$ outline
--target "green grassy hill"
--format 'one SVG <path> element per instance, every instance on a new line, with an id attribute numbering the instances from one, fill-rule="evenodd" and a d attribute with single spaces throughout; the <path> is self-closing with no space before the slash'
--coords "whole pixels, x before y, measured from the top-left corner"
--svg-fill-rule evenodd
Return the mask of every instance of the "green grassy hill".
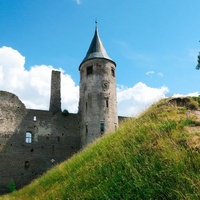
<path id="1" fill-rule="evenodd" d="M 1 197 L 0 200 L 15 199 L 25 200 L 36 199 L 53 199 L 96 199 L 100 200 L 113 199 L 160 199 L 200 199 L 200 124 L 198 106 L 198 102 L 199 98 L 164 99 L 150 108 L 138 118 L 126 120 L 115 133 L 109 134 L 101 138 L 92 144 L 90 146 L 67 161 L 57 166 L 38 179 L 19 191 Z"/>

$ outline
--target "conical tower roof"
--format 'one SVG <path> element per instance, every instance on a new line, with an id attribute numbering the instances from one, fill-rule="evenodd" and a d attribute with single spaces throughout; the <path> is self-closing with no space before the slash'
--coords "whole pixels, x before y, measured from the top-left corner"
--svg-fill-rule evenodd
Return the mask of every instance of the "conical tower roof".
<path id="1" fill-rule="evenodd" d="M 109 57 L 107 53 L 99 36 L 98 31 L 97 25 L 96 24 L 95 31 L 92 41 L 85 57 L 81 63 L 79 67 L 80 70 L 80 66 L 87 60 L 93 59 L 96 58 L 101 58 L 109 60 L 115 64 L 116 65 L 114 61 Z"/>

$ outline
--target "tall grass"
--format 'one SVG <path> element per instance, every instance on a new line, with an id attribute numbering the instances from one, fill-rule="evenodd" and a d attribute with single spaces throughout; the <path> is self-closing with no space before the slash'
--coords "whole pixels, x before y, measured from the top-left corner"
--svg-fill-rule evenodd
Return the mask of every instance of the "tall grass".
<path id="1" fill-rule="evenodd" d="M 189 133 L 185 127 L 194 125 L 197 120 L 194 116 L 187 116 L 188 111 L 184 106 L 180 107 L 170 103 L 168 100 L 163 100 L 157 104 L 155 104 L 138 118 L 126 120 L 115 133 L 111 133 L 99 139 L 87 148 L 70 159 L 54 168 L 28 186 L 19 191 L 1 197 L 2 200 L 9 199 L 18 199 L 22 200 L 33 199 L 60 199 L 97 199 L 99 200 L 114 199 L 200 199 L 200 151 L 191 147 L 188 142 L 193 136 L 199 136 L 198 132 Z M 193 104 L 195 100 L 189 99 Z"/>

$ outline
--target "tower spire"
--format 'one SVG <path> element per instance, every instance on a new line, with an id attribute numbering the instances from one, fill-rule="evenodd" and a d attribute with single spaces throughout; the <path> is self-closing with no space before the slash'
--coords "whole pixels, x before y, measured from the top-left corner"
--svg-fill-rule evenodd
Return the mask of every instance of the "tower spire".
<path id="1" fill-rule="evenodd" d="M 82 147 L 87 146 L 91 142 L 102 135 L 110 132 L 115 130 L 118 126 L 116 85 L 116 80 L 115 75 L 116 65 L 114 61 L 108 56 L 99 36 L 98 31 L 97 24 L 97 20 L 95 20 L 95 32 L 89 48 L 85 57 L 81 63 L 79 67 L 80 75 L 80 87 L 79 105 L 80 121 L 81 139 L 81 143 Z"/>
<path id="2" fill-rule="evenodd" d="M 87 52 L 85 57 L 81 63 L 79 67 L 79 71 L 81 66 L 85 61 L 96 58 L 100 58 L 109 60 L 115 64 L 116 65 L 114 61 L 109 57 L 105 49 L 98 33 L 97 22 L 97 20 L 95 20 L 95 32 L 89 48 Z"/>

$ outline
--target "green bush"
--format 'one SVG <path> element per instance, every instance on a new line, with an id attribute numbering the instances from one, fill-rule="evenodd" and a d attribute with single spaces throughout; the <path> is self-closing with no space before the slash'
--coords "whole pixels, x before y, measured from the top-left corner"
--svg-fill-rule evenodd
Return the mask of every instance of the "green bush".
<path id="1" fill-rule="evenodd" d="M 8 191 L 11 192 L 15 191 L 16 189 L 16 185 L 13 179 L 12 178 L 8 186 Z"/>
<path id="2" fill-rule="evenodd" d="M 66 109 L 64 109 L 62 113 L 64 116 L 68 116 L 69 115 L 69 111 Z"/>

